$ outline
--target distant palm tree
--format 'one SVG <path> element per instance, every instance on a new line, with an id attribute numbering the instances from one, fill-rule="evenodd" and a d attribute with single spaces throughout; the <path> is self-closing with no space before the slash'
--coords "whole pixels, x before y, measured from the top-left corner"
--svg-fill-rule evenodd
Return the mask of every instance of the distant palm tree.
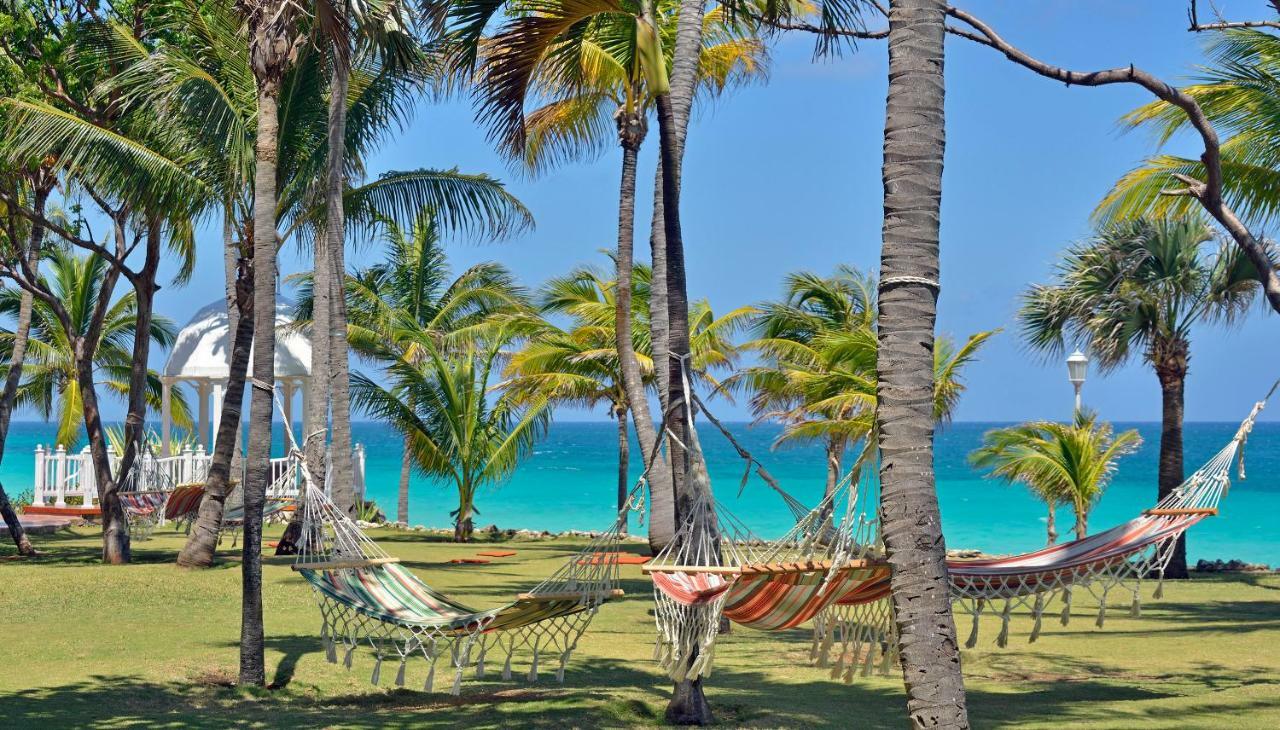
<path id="1" fill-rule="evenodd" d="M 76 376 L 75 356 L 65 330 L 52 308 L 42 299 L 36 298 L 31 304 L 30 336 L 23 361 L 23 379 L 17 391 L 17 405 L 34 409 L 47 420 L 55 416 L 58 423 L 56 442 L 70 450 L 78 447 L 84 423 L 79 383 Z M 70 317 L 73 331 L 84 332 L 88 327 L 108 269 L 107 261 L 96 255 L 79 256 L 64 248 L 52 248 L 46 252 L 47 274 L 42 276 L 42 284 L 63 303 Z M 100 343 L 93 358 L 100 385 L 123 400 L 128 395 L 137 312 L 136 296 L 131 290 L 112 304 L 104 320 Z M 176 327 L 171 320 L 158 315 L 152 317 L 149 337 L 160 347 L 171 347 L 176 336 Z M 16 318 L 22 306 L 22 289 L 7 288 L 0 291 L 0 315 Z M 191 414 L 184 398 L 176 393 L 171 405 L 174 422 L 184 428 L 192 427 Z M 147 376 L 147 401 L 151 408 L 159 409 L 162 389 L 159 374 L 152 371 Z M 16 333 L 0 330 L 0 366 L 9 368 Z"/>
<path id="2" fill-rule="evenodd" d="M 571 323 L 565 330 L 549 322 L 511 357 L 507 370 L 507 387 L 513 395 L 590 408 L 606 402 L 618 425 L 618 507 L 621 512 L 629 491 L 628 469 L 630 460 L 627 415 L 634 401 L 628 395 L 616 344 L 618 284 L 601 271 L 585 266 L 545 284 L 540 303 L 544 312 L 569 315 Z M 693 348 L 692 369 L 699 382 L 714 394 L 725 392 L 715 373 L 732 369 L 737 359 L 738 349 L 731 340 L 734 333 L 743 327 L 752 309 L 740 308 L 717 317 L 705 300 L 695 302 L 690 314 Z M 648 266 L 637 266 L 628 298 L 632 311 L 631 320 L 640 326 L 632 330 L 631 345 L 643 388 L 653 383 L 653 366 L 648 338 L 648 309 L 650 274 Z M 643 459 L 650 454 L 641 441 Z"/>
<path id="3" fill-rule="evenodd" d="M 825 447 L 827 459 L 827 495 L 833 491 L 841 478 L 844 451 L 861 440 L 864 447 L 854 463 L 860 468 L 873 453 L 877 440 L 876 420 L 878 344 L 875 331 L 875 279 L 843 265 L 830 278 L 804 271 L 787 276 L 783 300 L 760 304 L 752 329 L 759 336 L 742 347 L 760 353 L 763 363 L 744 369 L 730 378 L 730 386 L 751 391 L 751 409 L 758 419 L 779 421 L 786 426 L 774 444 L 818 441 Z M 949 421 L 964 389 L 960 371 L 975 358 L 977 351 L 996 331 L 973 334 L 959 349 L 946 337 L 937 338 L 934 350 L 934 419 L 939 422 Z"/>
<path id="4" fill-rule="evenodd" d="M 347 276 L 345 284 L 347 339 L 356 355 L 365 361 L 384 366 L 403 361 L 411 364 L 421 362 L 427 355 L 420 343 L 425 336 L 441 353 L 465 349 L 484 337 L 486 332 L 499 324 L 494 315 L 517 313 L 529 309 L 526 294 L 508 270 L 496 263 L 479 263 L 452 279 L 441 243 L 438 221 L 432 211 L 424 209 L 407 230 L 388 218 L 381 221 L 388 253 L 382 261 Z M 408 523 L 409 482 L 413 463 L 411 436 L 406 434 L 398 492 L 397 521 Z M 296 323 L 310 328 L 314 312 L 312 279 L 302 276 L 298 297 Z"/>
<path id="5" fill-rule="evenodd" d="M 988 470 L 993 476 L 1010 483 L 1022 483 L 1048 505 L 1047 541 L 1050 546 L 1056 541 L 1055 508 L 1058 503 L 1071 503 L 1076 516 L 1075 531 L 1077 540 L 1088 534 L 1088 513 L 1105 489 L 1116 469 L 1116 460 L 1137 450 L 1142 441 L 1136 429 L 1115 434 L 1110 424 L 1097 422 L 1096 414 L 1080 410 L 1072 424 L 1042 421 L 988 431 L 984 436 L 984 445 L 970 454 L 970 461 L 976 468 Z"/>
<path id="6" fill-rule="evenodd" d="M 1143 218 L 1102 227 L 1089 241 L 1071 247 L 1057 267 L 1054 284 L 1033 286 L 1024 295 L 1019 317 L 1024 337 L 1032 348 L 1053 355 L 1061 354 L 1068 338 L 1085 346 L 1104 370 L 1114 370 L 1137 356 L 1153 368 L 1159 380 L 1162 397 L 1162 427 L 1157 497 L 1162 498 L 1178 487 L 1183 479 L 1182 431 L 1185 381 L 1189 365 L 1192 327 L 1204 321 L 1230 324 L 1245 314 L 1261 289 L 1254 269 L 1236 247 L 1219 243 L 1206 255 L 1206 244 L 1214 238 L 1207 226 L 1196 218 L 1162 219 Z M 1185 538 L 1180 538 L 1166 573 L 1171 577 L 1186 577 Z"/>
<path id="7" fill-rule="evenodd" d="M 361 409 L 404 433 L 417 467 L 425 473 L 452 481 L 458 493 L 458 508 L 451 513 L 455 521 L 454 541 L 463 542 L 471 540 L 478 490 L 509 477 L 549 426 L 550 414 L 545 401 L 529 401 L 491 392 L 490 377 L 511 337 L 503 332 L 477 345 L 452 353 L 442 353 L 431 336 L 424 333 L 414 343 L 424 356 L 418 361 L 400 360 L 388 367 L 389 388 L 357 372 L 353 377 L 353 402 Z"/>

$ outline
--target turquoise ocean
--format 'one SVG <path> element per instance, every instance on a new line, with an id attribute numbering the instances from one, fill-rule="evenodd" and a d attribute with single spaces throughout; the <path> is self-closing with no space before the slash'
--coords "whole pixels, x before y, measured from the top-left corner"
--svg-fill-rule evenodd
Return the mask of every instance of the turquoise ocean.
<path id="1" fill-rule="evenodd" d="M 616 424 L 604 422 L 558 422 L 511 479 L 479 493 L 477 525 L 543 530 L 602 529 L 612 522 L 616 494 Z M 937 481 L 946 541 L 950 548 L 974 548 L 993 553 L 1014 553 L 1040 548 L 1045 542 L 1045 508 L 1023 488 L 985 479 L 967 465 L 967 455 L 980 444 L 983 433 L 1001 423 L 953 423 L 940 430 L 936 444 Z M 1218 516 L 1206 520 L 1189 533 L 1190 559 L 1238 559 L 1280 565 L 1280 423 L 1257 424 L 1246 448 L 1247 481 L 1235 479 Z M 761 536 L 777 536 L 789 528 L 790 514 L 776 494 L 755 477 L 738 496 L 744 464 L 721 434 L 704 426 L 700 432 L 718 499 Z M 1159 423 L 1116 423 L 1117 429 L 1137 428 L 1145 441 L 1138 452 L 1123 459 L 1105 495 L 1090 514 L 1090 531 L 1098 531 L 1131 518 L 1155 502 Z M 727 424 L 744 446 L 761 460 L 789 493 L 810 506 L 820 498 L 824 484 L 824 457 L 819 447 L 770 448 L 780 429 L 775 425 Z M 380 423 L 360 422 L 353 425 L 354 438 L 365 446 L 367 493 L 394 519 L 402 442 L 391 429 Z M 11 495 L 31 488 L 35 445 L 53 438 L 54 425 L 19 421 L 12 426 L 0 475 Z M 448 527 L 456 501 L 447 484 L 417 475 L 411 481 L 410 523 L 436 527 Z M 1184 432 L 1185 465 L 1188 475 L 1226 444 L 1238 423 L 1187 423 Z M 1058 530 L 1065 540 L 1074 521 L 1069 508 L 1058 511 Z M 639 474 L 638 447 L 633 444 L 633 478 Z"/>

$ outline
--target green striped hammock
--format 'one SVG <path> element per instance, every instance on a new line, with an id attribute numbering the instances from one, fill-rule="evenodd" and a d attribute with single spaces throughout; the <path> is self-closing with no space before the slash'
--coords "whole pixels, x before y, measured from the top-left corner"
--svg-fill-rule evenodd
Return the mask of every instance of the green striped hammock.
<path id="1" fill-rule="evenodd" d="M 405 687 L 408 661 L 419 656 L 428 664 L 422 690 L 433 691 L 437 664 L 443 661 L 453 677 L 449 692 L 458 695 L 466 671 L 483 678 L 490 656 L 502 659 L 501 677 L 511 679 L 514 663 L 528 661 L 527 680 L 536 681 L 541 665 L 554 664 L 556 681 L 563 681 L 565 668 L 577 642 L 602 604 L 620 594 L 617 557 L 622 525 L 631 508 L 635 510 L 641 484 L 614 525 L 532 590 L 503 605 L 478 611 L 438 592 L 386 554 L 315 486 L 302 465 L 305 489 L 303 540 L 294 568 L 311 584 L 322 614 L 321 636 L 328 662 L 341 662 L 350 670 L 357 647 L 371 647 L 375 658 L 370 682 L 378 685 L 385 659 L 397 663 L 394 686 Z"/>

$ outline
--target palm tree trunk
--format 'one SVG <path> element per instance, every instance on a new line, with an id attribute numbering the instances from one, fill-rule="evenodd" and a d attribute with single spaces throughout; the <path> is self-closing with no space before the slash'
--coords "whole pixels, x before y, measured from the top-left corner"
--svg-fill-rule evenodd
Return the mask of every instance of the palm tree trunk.
<path id="1" fill-rule="evenodd" d="M 109 564 L 126 564 L 131 560 L 130 540 L 123 506 L 118 496 L 118 485 L 111 464 L 109 451 L 96 392 L 94 355 L 99 345 L 109 302 L 122 271 L 119 266 L 113 265 L 108 268 L 103 280 L 96 307 L 90 318 L 87 331 L 83 333 L 67 331 L 67 337 L 71 341 L 76 380 L 81 392 L 82 411 L 98 493 L 102 524 L 102 561 Z M 125 241 L 128 213 L 122 211 L 114 217 L 115 238 L 118 243 Z M 147 339 L 149 333 L 137 331 L 135 338 Z"/>
<path id="2" fill-rule="evenodd" d="M 1158 474 L 1158 499 L 1163 499 L 1179 487 L 1184 479 L 1183 447 L 1184 392 L 1187 369 L 1187 348 L 1185 343 L 1174 343 L 1167 347 L 1169 351 L 1157 359 L 1156 368 L 1161 387 L 1162 407 L 1162 417 Z M 1177 538 L 1172 555 L 1164 572 L 1165 577 L 1177 579 L 1189 578 L 1186 554 L 1186 539 L 1185 533 Z"/>
<path id="3" fill-rule="evenodd" d="M 705 0 L 680 0 L 669 93 L 656 97 L 660 135 L 661 181 L 665 262 L 669 356 L 666 362 L 655 362 L 655 368 L 668 371 L 667 395 L 672 433 L 687 449 L 669 442 L 676 525 L 689 511 L 695 498 L 684 478 L 695 468 L 704 468 L 695 433 L 690 433 L 688 428 L 690 403 L 685 402 L 683 383 L 690 347 L 686 278 L 680 214 L 680 187 L 682 158 L 690 110 L 692 105 L 701 48 Z M 715 722 L 700 679 L 677 682 L 664 716 L 669 723 L 687 725 L 705 725 Z"/>
<path id="4" fill-rule="evenodd" d="M 619 515 L 623 515 L 627 505 L 629 490 L 629 450 L 630 445 L 627 422 L 627 412 L 625 406 L 615 409 L 618 428 L 618 463 L 617 486 L 617 507 Z M 625 514 L 620 533 L 624 535 L 629 531 Z"/>
<path id="5" fill-rule="evenodd" d="M 647 132 L 644 114 L 619 109 L 615 117 L 623 153 L 619 201 L 618 239 L 616 260 L 615 333 L 620 365 L 619 370 L 634 423 L 643 462 L 658 443 L 657 431 L 651 414 L 643 376 L 634 349 L 634 332 L 632 318 L 632 295 L 634 260 L 634 216 L 638 151 Z M 660 506 L 656 500 L 651 506 L 649 533 L 650 548 L 655 554 L 668 544 L 674 535 L 674 501 L 666 498 Z M 666 485 L 652 490 L 654 494 L 670 494 L 670 477 L 666 462 L 659 458 L 654 461 L 649 478 L 650 485 Z M 652 320 L 652 299 L 656 291 L 651 285 L 650 302 Z M 665 295 L 663 315 L 665 319 Z"/>
<path id="6" fill-rule="evenodd" d="M 116 474 L 117 480 L 123 480 L 131 471 L 145 437 L 145 423 L 147 408 L 146 396 L 149 371 L 148 365 L 154 309 L 154 296 L 158 288 L 156 281 L 162 251 L 161 220 L 157 215 L 148 220 L 144 264 L 132 279 L 136 301 L 135 330 L 124 433 L 125 442 Z"/>
<path id="7" fill-rule="evenodd" d="M 233 201 L 229 197 L 225 203 L 226 209 L 223 236 L 225 294 L 228 317 L 228 329 L 231 339 L 231 352 L 227 353 L 228 379 L 228 392 L 235 374 L 233 366 L 234 350 L 241 316 L 251 319 L 251 306 L 246 302 L 243 314 L 238 297 L 239 281 L 243 278 L 251 284 L 253 270 L 249 269 L 242 273 L 242 259 L 246 260 L 251 254 L 247 247 L 236 243 Z M 239 474 L 243 469 L 240 433 L 240 414 L 242 407 L 238 401 L 235 410 L 235 438 L 230 457 L 230 474 Z M 243 381 L 247 371 L 247 365 L 239 371 L 240 391 L 243 395 Z M 243 241 L 251 240 L 251 233 L 246 231 Z M 246 336 L 253 337 L 251 328 Z M 217 449 L 215 435 L 215 454 Z"/>
<path id="8" fill-rule="evenodd" d="M 827 479 L 823 498 L 829 498 L 834 492 L 840 480 L 842 468 L 843 442 L 839 439 L 833 438 L 828 441 L 826 450 L 827 462 Z"/>
<path id="9" fill-rule="evenodd" d="M 1088 533 L 1088 506 L 1084 504 L 1078 504 L 1075 506 L 1076 520 L 1074 530 L 1076 540 L 1084 539 Z"/>
<path id="10" fill-rule="evenodd" d="M 239 433 L 254 327 L 253 304 L 254 292 L 254 273 L 250 259 L 240 258 L 237 264 L 236 286 L 233 304 L 228 310 L 236 313 L 227 389 L 223 403 L 205 490 L 191 533 L 177 559 L 177 565 L 192 568 L 209 567 L 213 562 L 223 518 L 226 498 L 230 490 L 235 455 L 240 450 Z"/>
<path id="11" fill-rule="evenodd" d="M 410 447 L 410 439 L 406 436 L 404 442 L 399 482 L 397 513 L 397 521 L 407 526 L 409 522 L 409 493 L 412 464 L 412 457 Z"/>
<path id="12" fill-rule="evenodd" d="M 344 218 L 346 105 L 350 71 L 350 58 L 344 54 L 335 54 L 329 105 L 327 206 L 326 233 L 330 265 L 329 282 L 330 332 L 328 338 L 329 370 L 332 401 L 332 440 L 333 498 L 336 504 L 355 517 L 358 496 L 354 491 L 350 410 L 350 384 L 345 293 L 345 222 Z"/>
<path id="13" fill-rule="evenodd" d="M 21 379 L 31 326 L 34 296 L 30 291 L 22 289 L 10 360 L 11 364 L 5 378 L 3 392 L 0 396 L 0 460 L 3 459 L 11 417 Z M 29 557 L 36 555 L 36 551 L 26 534 L 2 484 L 0 484 L 0 514 L 20 555 Z M 35 272 L 39 265 L 44 230 L 42 225 L 34 223 L 31 229 L 26 255 L 29 269 Z M 45 186 L 37 185 L 33 197 L 33 209 L 39 217 L 44 215 L 47 200 L 53 185 Z"/>
<path id="14" fill-rule="evenodd" d="M 945 141 L 943 71 L 946 0 L 892 0 L 889 18 L 889 79 L 884 147 L 884 215 L 878 323 L 878 424 L 881 459 L 881 517 L 887 557 L 891 567 L 892 596 L 910 724 L 914 727 L 968 728 L 965 694 L 950 600 L 946 558 L 933 472 L 933 345 L 936 308 L 941 187 Z"/>
<path id="15" fill-rule="evenodd" d="M 1055 544 L 1058 536 L 1056 528 L 1056 504 L 1051 501 L 1047 501 L 1047 518 L 1046 522 L 1047 536 L 1047 541 L 1046 546 L 1051 546 Z"/>
<path id="16" fill-rule="evenodd" d="M 265 684 L 264 645 L 262 610 L 261 550 L 262 516 L 266 490 L 270 477 L 270 456 L 274 382 L 276 266 L 276 169 L 278 149 L 277 84 L 259 79 L 254 202 L 254 325 L 252 367 L 253 385 L 250 408 L 248 446 L 244 489 L 244 521 L 242 551 L 242 605 L 239 682 L 242 686 Z"/>

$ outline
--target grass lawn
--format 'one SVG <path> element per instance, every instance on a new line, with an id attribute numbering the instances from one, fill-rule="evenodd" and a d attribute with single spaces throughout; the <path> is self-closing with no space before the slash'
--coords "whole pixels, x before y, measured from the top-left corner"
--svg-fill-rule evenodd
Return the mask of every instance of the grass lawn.
<path id="1" fill-rule="evenodd" d="M 653 628 L 649 585 L 635 566 L 624 567 L 626 597 L 603 608 L 581 643 L 562 687 L 546 672 L 538 683 L 468 680 L 460 697 L 370 686 L 371 654 L 358 654 L 353 671 L 325 662 L 318 637 L 319 615 L 307 584 L 288 569 L 288 560 L 269 558 L 264 577 L 268 676 L 276 689 L 255 691 L 231 687 L 237 665 L 239 610 L 238 552 L 225 547 L 220 567 L 202 572 L 181 571 L 171 564 L 182 539 L 163 527 L 152 541 L 135 544 L 135 565 L 111 568 L 96 564 L 100 538 L 88 528 L 35 539 L 49 557 L 34 561 L 0 560 L 0 650 L 7 657 L 0 675 L 0 728 L 249 727 L 604 727 L 656 725 L 671 687 L 651 660 Z M 1142 619 L 1129 618 L 1126 605 L 1111 607 L 1105 630 L 1094 629 L 1092 610 L 1082 601 L 1069 628 L 1050 621 L 1036 645 L 1026 643 L 1030 620 L 1015 617 L 1008 650 L 993 646 L 999 622 L 984 623 L 978 649 L 963 652 L 970 714 L 975 727 L 1280 727 L 1280 575 L 1203 578 L 1167 584 L 1163 601 L 1146 601 Z M 903 691 L 898 677 L 871 677 L 846 686 L 807 664 L 808 630 L 769 634 L 739 628 L 722 639 L 708 695 L 723 725 L 787 727 L 903 727 Z M 496 604 L 535 584 L 579 544 L 568 540 L 508 543 L 519 555 L 482 566 L 447 564 L 482 548 L 424 541 L 411 533 L 374 532 L 373 537 L 434 585 L 476 606 Z M 425 664 L 409 665 L 408 687 L 422 686 Z M 0 558 L 13 556 L 12 544 L 4 543 Z M 384 685 L 395 675 L 384 668 Z"/>

